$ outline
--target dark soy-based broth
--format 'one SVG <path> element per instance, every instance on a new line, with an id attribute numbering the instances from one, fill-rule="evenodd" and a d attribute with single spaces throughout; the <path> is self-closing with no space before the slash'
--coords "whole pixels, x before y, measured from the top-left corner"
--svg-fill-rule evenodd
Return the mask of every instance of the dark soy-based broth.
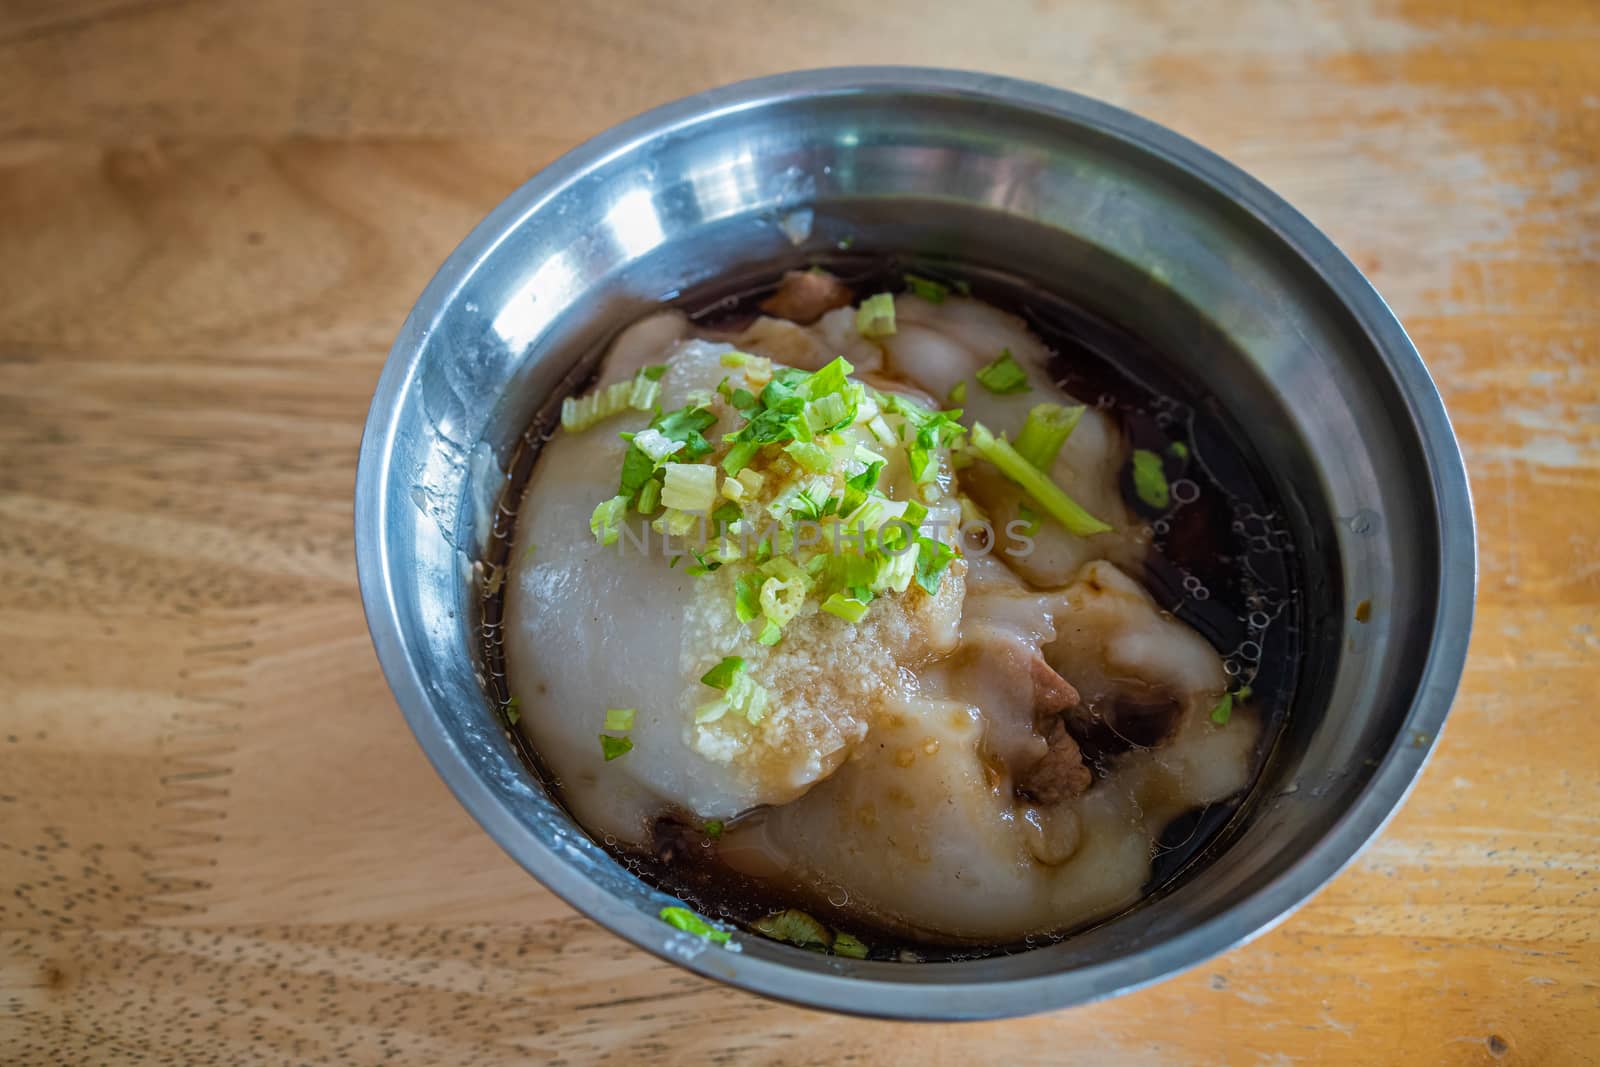
<path id="1" fill-rule="evenodd" d="M 1231 686 L 1249 685 L 1263 728 L 1254 764 L 1257 777 L 1288 715 L 1301 657 L 1301 606 L 1293 578 L 1301 572 L 1292 536 L 1259 462 L 1216 404 L 1178 380 L 1159 350 L 1135 332 L 1040 288 L 995 272 L 842 253 L 818 263 L 852 286 L 858 297 L 903 289 L 906 269 L 968 289 L 976 297 L 1021 317 L 1053 353 L 1050 370 L 1065 391 L 1114 414 L 1132 446 L 1164 456 L 1174 506 L 1160 515 L 1141 503 L 1126 469 L 1121 478 L 1125 502 L 1152 525 L 1154 536 L 1137 577 L 1163 608 L 1198 632 L 1221 654 Z M 782 908 L 798 908 L 869 943 L 873 958 L 934 961 L 1017 951 L 1069 935 L 1072 927 L 1019 944 L 974 945 L 886 929 L 851 910 L 826 888 L 760 879 L 735 871 L 718 860 L 718 843 L 691 818 L 664 811 L 654 824 L 652 849 L 625 848 L 609 838 L 598 841 L 632 872 L 712 918 L 747 924 Z M 516 514 L 547 427 L 538 423 L 527 431 L 508 464 L 508 477 L 485 555 L 480 648 L 492 700 L 507 701 L 501 626 L 503 582 Z M 1239 796 L 1174 818 L 1158 842 L 1140 902 L 1170 890 L 1227 839 L 1229 826 L 1250 795 Z M 734 329 L 757 316 L 756 306 L 777 286 L 777 275 L 731 279 L 676 295 L 668 301 L 704 328 Z M 518 730 L 511 735 L 532 769 L 559 800 L 562 788 Z M 1099 778 L 1117 745 L 1097 751 L 1092 743 L 1084 746 Z"/>

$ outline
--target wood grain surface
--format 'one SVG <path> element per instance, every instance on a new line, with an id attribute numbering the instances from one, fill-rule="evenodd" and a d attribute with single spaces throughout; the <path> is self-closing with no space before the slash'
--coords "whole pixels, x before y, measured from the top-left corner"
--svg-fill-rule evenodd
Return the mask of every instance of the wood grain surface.
<path id="1" fill-rule="evenodd" d="M 1591 0 L 1095 2 L 527 3 L 0 0 L 0 1063 L 719 1063 L 1458 1064 L 1600 1064 L 1600 49 L 1600 8 Z M 479 831 L 438 782 L 397 715 L 366 638 L 352 563 L 351 490 L 364 411 L 393 333 L 435 267 L 478 219 L 529 174 L 576 142 L 647 106 L 741 76 L 848 62 L 909 62 L 996 70 L 1080 90 L 1140 111 L 1231 157 L 1301 207 L 1366 269 L 1415 336 L 1455 417 L 1473 478 L 1483 558 L 1479 616 L 1463 688 L 1436 756 L 1403 813 L 1350 870 L 1272 934 L 1153 989 L 1083 1009 L 1001 1024 L 920 1027 L 838 1018 L 768 1002 L 693 978 L 624 945 L 539 889 Z"/>

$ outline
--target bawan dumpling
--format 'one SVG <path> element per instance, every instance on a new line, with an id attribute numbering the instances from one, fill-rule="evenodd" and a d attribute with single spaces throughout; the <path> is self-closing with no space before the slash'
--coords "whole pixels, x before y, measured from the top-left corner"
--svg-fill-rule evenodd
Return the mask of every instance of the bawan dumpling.
<path id="1" fill-rule="evenodd" d="M 1260 727 L 1244 704 L 1222 722 L 1210 713 L 1230 687 L 1216 649 L 1157 605 L 1135 578 L 1150 532 L 1123 502 L 1117 481 L 1129 452 L 1113 417 L 1078 403 L 1048 377 L 1045 348 L 1014 316 L 955 294 L 877 296 L 850 307 L 836 282 L 790 276 L 762 316 L 733 334 L 699 330 L 674 311 L 641 320 L 613 343 L 593 392 L 568 402 L 563 429 L 543 448 L 521 502 L 505 592 L 504 659 L 523 729 L 575 818 L 620 852 L 653 852 L 663 824 L 702 829 L 710 860 L 734 877 L 839 910 L 831 923 L 860 922 L 916 940 L 1003 943 L 1071 927 L 1133 904 L 1149 876 L 1154 843 L 1172 818 L 1246 787 Z"/>

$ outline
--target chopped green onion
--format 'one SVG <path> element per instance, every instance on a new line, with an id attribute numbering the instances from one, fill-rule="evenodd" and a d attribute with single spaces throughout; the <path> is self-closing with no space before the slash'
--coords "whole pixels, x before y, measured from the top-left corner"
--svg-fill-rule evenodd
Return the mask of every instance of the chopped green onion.
<path id="1" fill-rule="evenodd" d="M 774 576 L 766 578 L 761 587 L 760 601 L 764 614 L 769 621 L 781 628 L 793 619 L 803 606 L 808 589 L 807 576 L 796 568 L 797 573 L 785 578 Z M 790 562 L 782 556 L 773 562 Z"/>
<path id="2" fill-rule="evenodd" d="M 892 501 L 876 492 L 868 495 L 861 506 L 846 516 L 845 524 L 848 529 L 866 531 L 875 531 L 891 520 L 900 518 L 905 508 L 905 504 Z"/>
<path id="3" fill-rule="evenodd" d="M 846 480 L 846 489 L 840 509 L 847 515 L 855 513 L 866 500 L 867 494 L 873 490 L 885 465 L 884 461 L 880 460 L 869 464 L 865 470 L 851 477 Z"/>
<path id="4" fill-rule="evenodd" d="M 723 459 L 722 468 L 728 475 L 737 475 L 749 464 L 761 447 L 760 443 L 752 440 L 735 443 Z"/>
<path id="5" fill-rule="evenodd" d="M 740 673 L 734 677 L 732 684 L 727 692 L 727 700 L 731 707 L 741 712 L 749 723 L 753 725 L 760 722 L 764 716 L 769 700 L 769 693 L 764 687 L 753 681 L 747 673 Z"/>
<path id="6" fill-rule="evenodd" d="M 808 372 L 795 368 L 786 367 L 779 370 L 775 370 L 771 379 L 763 389 L 760 395 L 760 401 L 764 408 L 786 414 L 797 414 L 804 401 L 796 395 L 796 391 L 808 376 Z"/>
<path id="7" fill-rule="evenodd" d="M 726 697 L 720 697 L 699 707 L 694 714 L 694 723 L 699 724 L 706 724 L 720 720 L 729 709 L 730 703 Z"/>
<path id="8" fill-rule="evenodd" d="M 835 593 L 827 598 L 821 605 L 821 610 L 832 614 L 853 624 L 858 623 L 868 610 L 868 603 Z"/>
<path id="9" fill-rule="evenodd" d="M 895 310 L 893 296 L 887 293 L 879 293 L 861 302 L 856 317 L 856 329 L 863 338 L 875 338 L 891 336 L 896 332 Z"/>
<path id="10" fill-rule="evenodd" d="M 743 367 L 760 358 L 741 351 L 728 351 L 722 353 L 720 357 L 721 365 L 727 367 Z"/>
<path id="11" fill-rule="evenodd" d="M 637 709 L 627 708 L 612 708 L 605 711 L 604 726 L 605 731 L 624 732 L 631 730 L 634 724 Z"/>
<path id="12" fill-rule="evenodd" d="M 735 612 L 740 621 L 747 623 L 753 621 L 760 613 L 759 593 L 761 584 L 757 574 L 740 575 L 735 584 Z"/>
<path id="13" fill-rule="evenodd" d="M 700 678 L 701 682 L 709 687 L 720 690 L 727 690 L 737 675 L 743 670 L 744 662 L 742 658 L 733 656 L 723 658 L 720 662 Z"/>
<path id="14" fill-rule="evenodd" d="M 898 440 L 886 420 L 880 415 L 875 415 L 868 422 L 868 428 L 870 432 L 880 445 L 889 446 L 894 446 L 898 444 Z"/>
<path id="15" fill-rule="evenodd" d="M 831 498 L 824 493 L 819 500 L 818 495 L 808 487 L 797 492 L 793 499 L 791 509 L 793 513 L 806 520 L 813 521 L 820 520 L 825 514 L 828 502 Z"/>
<path id="16" fill-rule="evenodd" d="M 665 374 L 668 369 L 666 363 L 649 365 L 640 370 L 639 374 L 648 380 L 653 381 L 659 381 Z"/>
<path id="17" fill-rule="evenodd" d="M 1017 436 L 1014 448 L 1041 472 L 1049 473 L 1060 450 L 1083 416 L 1086 408 L 1082 405 L 1068 407 L 1053 403 L 1044 403 L 1033 406 Z"/>
<path id="18" fill-rule="evenodd" d="M 723 695 L 701 706 L 695 713 L 694 720 L 698 725 L 720 720 L 730 709 L 739 712 L 750 724 L 757 724 L 764 716 L 769 700 L 769 692 L 743 671 L 743 661 L 737 657 L 727 657 L 700 679 L 704 684 L 723 691 Z"/>
<path id="19" fill-rule="evenodd" d="M 891 590 L 897 593 L 904 593 L 916 576 L 917 554 L 909 551 L 891 555 L 878 555 L 874 557 L 875 572 L 870 587 L 877 591 Z"/>
<path id="20" fill-rule="evenodd" d="M 805 421 L 808 428 L 818 433 L 828 433 L 854 422 L 855 412 L 847 396 L 836 393 L 822 396 L 808 405 L 805 410 Z"/>
<path id="21" fill-rule="evenodd" d="M 605 734 L 599 734 L 601 750 L 605 761 L 609 762 L 624 755 L 633 749 L 633 742 L 627 737 L 615 737 Z"/>
<path id="22" fill-rule="evenodd" d="M 648 378 L 641 374 L 633 379 L 628 397 L 628 406 L 636 410 L 648 410 L 654 406 L 660 390 L 659 382 Z"/>
<path id="23" fill-rule="evenodd" d="M 660 479 L 651 478 L 640 488 L 636 508 L 641 515 L 653 515 L 659 506 L 662 483 Z"/>
<path id="24" fill-rule="evenodd" d="M 979 454 L 999 468 L 1002 473 L 1026 492 L 1068 531 L 1081 538 L 1112 530 L 1111 526 L 1095 517 L 1074 501 L 1048 477 L 1021 455 L 1004 438 L 997 438 L 982 423 L 974 423 L 970 438 L 972 446 Z"/>
<path id="25" fill-rule="evenodd" d="M 699 915 L 689 909 L 681 907 L 667 907 L 660 910 L 659 917 L 665 922 L 681 931 L 702 937 L 714 943 L 726 944 L 732 935 L 727 931 L 718 930 Z"/>
<path id="26" fill-rule="evenodd" d="M 835 955 L 858 959 L 865 959 L 868 953 L 867 945 L 848 933 L 838 932 L 835 936 L 832 948 Z"/>
<path id="27" fill-rule="evenodd" d="M 644 486 L 652 477 L 656 468 L 656 463 L 638 447 L 632 443 L 625 454 L 622 466 L 619 484 L 619 495 L 628 500 L 632 500 L 639 495 Z"/>
<path id="28" fill-rule="evenodd" d="M 732 406 L 741 412 L 747 412 L 758 405 L 758 400 L 749 390 L 742 388 L 735 388 L 730 394 L 729 401 Z"/>
<path id="29" fill-rule="evenodd" d="M 835 938 L 822 923 L 805 913 L 792 908 L 782 912 L 767 916 L 751 924 L 755 930 L 771 938 L 802 947 L 818 946 L 824 948 L 831 947 Z"/>
<path id="30" fill-rule="evenodd" d="M 853 372 L 854 366 L 847 360 L 841 356 L 809 375 L 801 382 L 797 391 L 806 399 L 813 400 L 845 390 L 849 384 L 848 375 Z"/>
<path id="31" fill-rule="evenodd" d="M 1140 500 L 1153 509 L 1162 510 L 1168 508 L 1170 501 L 1170 492 L 1161 456 L 1151 450 L 1139 449 L 1132 454 L 1132 474 L 1135 490 Z"/>
<path id="32" fill-rule="evenodd" d="M 706 513 L 711 511 L 717 499 L 717 468 L 709 464 L 688 464 L 669 462 L 664 467 L 665 476 L 661 496 L 661 503 L 668 508 L 691 513 Z"/>
<path id="33" fill-rule="evenodd" d="M 605 501 L 595 507 L 590 518 L 590 528 L 598 543 L 603 546 L 608 546 L 616 542 L 620 534 L 620 527 L 626 513 L 628 497 L 618 495 Z"/>
<path id="34" fill-rule="evenodd" d="M 966 382 L 962 381 L 953 386 L 949 392 L 947 399 L 950 404 L 955 405 L 965 405 L 967 390 Z"/>
<path id="35" fill-rule="evenodd" d="M 703 513 L 694 513 L 668 508 L 652 522 L 652 527 L 658 531 L 677 537 L 682 537 L 689 534 L 703 517 Z"/>
<path id="36" fill-rule="evenodd" d="M 832 459 L 822 447 L 813 443 L 801 442 L 792 442 L 783 450 L 805 469 L 812 473 L 822 473 L 828 471 L 832 464 Z"/>
<path id="37" fill-rule="evenodd" d="M 737 480 L 744 488 L 747 494 L 754 495 L 760 491 L 765 481 L 764 477 L 760 472 L 753 470 L 743 470 L 736 476 Z"/>
<path id="38" fill-rule="evenodd" d="M 942 577 L 956 554 L 952 548 L 942 542 L 926 537 L 920 537 L 917 541 L 917 552 L 914 578 L 918 585 L 931 596 L 937 594 Z"/>
<path id="39" fill-rule="evenodd" d="M 1182 464 L 1186 464 L 1190 455 L 1190 451 L 1187 445 L 1181 441 L 1175 441 L 1168 445 L 1167 451 L 1171 454 Z"/>
<path id="40" fill-rule="evenodd" d="M 938 450 L 949 445 L 962 431 L 962 427 L 947 413 L 940 412 L 919 424 L 914 440 L 906 446 L 908 466 L 913 478 L 919 485 L 934 482 L 939 472 L 937 457 Z"/>
<path id="41" fill-rule="evenodd" d="M 651 422 L 651 428 L 658 430 L 671 440 L 679 442 L 684 446 L 684 459 L 695 460 L 713 450 L 701 432 L 715 424 L 717 416 L 705 407 L 690 404 L 682 408 L 659 416 Z"/>
<path id="42" fill-rule="evenodd" d="M 742 512 L 739 506 L 732 502 L 727 502 L 716 508 L 712 513 L 712 520 L 719 527 L 725 527 L 740 520 Z M 735 485 L 741 484 L 730 478 L 726 484 Z"/>
<path id="43" fill-rule="evenodd" d="M 1025 371 L 1017 362 L 1008 349 L 1003 349 L 999 357 L 991 363 L 977 371 L 975 376 L 980 384 L 990 392 L 999 395 L 1012 395 L 1031 391 Z"/>
<path id="44" fill-rule="evenodd" d="M 504 708 L 504 713 L 508 724 L 515 726 L 520 720 L 520 701 L 516 696 L 512 696 L 507 702 Z"/>
<path id="45" fill-rule="evenodd" d="M 942 304 L 950 292 L 948 286 L 936 281 L 913 274 L 907 273 L 904 278 L 909 289 L 913 294 L 926 301 L 933 304 Z"/>
<path id="46" fill-rule="evenodd" d="M 724 831 L 724 824 L 722 820 L 713 819 L 704 823 L 702 827 L 702 831 L 706 836 L 714 839 L 720 837 Z"/>
<path id="47" fill-rule="evenodd" d="M 569 432 L 580 432 L 608 418 L 628 410 L 648 410 L 654 405 L 659 389 L 656 378 L 651 378 L 642 371 L 632 379 L 615 383 L 578 398 L 568 397 L 562 401 L 561 427 Z"/>
<path id="48" fill-rule="evenodd" d="M 770 619 L 766 619 L 762 629 L 757 637 L 757 642 L 765 646 L 772 646 L 778 643 L 782 635 L 782 628 Z"/>
<path id="49" fill-rule="evenodd" d="M 1210 720 L 1218 725 L 1226 725 L 1230 720 L 1233 709 L 1236 702 L 1241 704 L 1252 696 L 1253 690 L 1251 686 L 1247 685 L 1232 693 L 1225 693 L 1221 699 L 1213 706 L 1210 712 Z"/>
<path id="50" fill-rule="evenodd" d="M 682 442 L 672 440 L 656 428 L 648 428 L 634 435 L 631 446 L 640 451 L 654 463 L 659 464 L 667 457 L 681 450 L 684 446 Z"/>

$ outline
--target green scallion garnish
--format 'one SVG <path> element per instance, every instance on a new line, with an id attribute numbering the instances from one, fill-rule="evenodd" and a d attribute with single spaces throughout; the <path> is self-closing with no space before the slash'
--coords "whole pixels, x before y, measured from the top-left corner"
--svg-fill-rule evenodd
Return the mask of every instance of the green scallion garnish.
<path id="1" fill-rule="evenodd" d="M 609 708 L 605 713 L 603 728 L 608 731 L 619 732 L 627 732 L 633 728 L 637 709 L 627 708 Z"/>
<path id="2" fill-rule="evenodd" d="M 664 465 L 664 478 L 660 502 L 667 508 L 692 513 L 703 514 L 711 511 L 717 501 L 717 468 L 709 464 L 692 464 L 669 462 Z"/>
<path id="3" fill-rule="evenodd" d="M 735 613 L 741 622 L 750 623 L 760 614 L 759 596 L 761 583 L 759 577 L 754 574 L 740 575 L 735 584 Z"/>
<path id="4" fill-rule="evenodd" d="M 1163 458 L 1158 454 L 1145 448 L 1134 451 L 1132 458 L 1132 477 L 1136 493 L 1141 501 L 1153 509 L 1164 510 L 1170 505 L 1170 489 L 1165 475 Z"/>
<path id="5" fill-rule="evenodd" d="M 834 937 L 827 927 L 811 916 L 795 909 L 788 909 L 756 921 L 752 926 L 757 931 L 771 938 L 799 946 L 829 948 L 834 943 Z"/>
<path id="6" fill-rule="evenodd" d="M 729 656 L 724 658 L 701 677 L 701 682 L 709 687 L 720 690 L 727 690 L 733 682 L 735 677 L 743 670 L 744 662 L 742 658 L 734 656 Z"/>
<path id="7" fill-rule="evenodd" d="M 904 276 L 907 287 L 913 294 L 926 301 L 933 304 L 942 304 L 949 294 L 949 287 L 937 281 L 913 274 L 908 273 Z"/>
<path id="8" fill-rule="evenodd" d="M 616 542 L 620 534 L 620 527 L 625 518 L 628 501 L 627 497 L 620 495 L 609 499 L 596 506 L 591 515 L 590 528 L 598 543 L 603 546 L 608 546 Z"/>
<path id="9" fill-rule="evenodd" d="M 648 368 L 629 380 L 615 383 L 578 398 L 568 397 L 563 400 L 561 422 L 563 429 L 569 432 L 580 432 L 608 418 L 628 410 L 648 410 L 654 405 L 659 392 L 658 375 L 649 376 Z"/>
<path id="10" fill-rule="evenodd" d="M 628 737 L 616 737 L 600 733 L 599 738 L 602 753 L 605 761 L 609 762 L 624 755 L 633 749 L 633 742 Z"/>
<path id="11" fill-rule="evenodd" d="M 793 442 L 786 446 L 784 451 L 793 458 L 804 469 L 811 473 L 823 473 L 831 469 L 832 459 L 826 450 L 816 444 L 808 442 Z"/>
<path id="12" fill-rule="evenodd" d="M 833 593 L 821 605 L 821 610 L 832 614 L 853 624 L 858 623 L 868 610 L 868 603 L 837 593 Z"/>
<path id="13" fill-rule="evenodd" d="M 1252 688 L 1247 685 L 1234 692 L 1225 693 L 1221 699 L 1213 706 L 1210 712 L 1210 720 L 1218 725 L 1226 725 L 1230 721 L 1235 702 L 1241 703 L 1250 698 L 1253 692 Z"/>
<path id="14" fill-rule="evenodd" d="M 1017 362 L 1008 349 L 1003 349 L 1000 355 L 994 361 L 977 371 L 975 376 L 978 382 L 988 391 L 997 395 L 1010 395 L 1024 393 L 1031 391 L 1025 371 Z"/>
<path id="15" fill-rule="evenodd" d="M 870 339 L 891 336 L 896 332 L 894 297 L 888 293 L 879 293 L 861 302 L 856 317 L 856 329 L 862 337 Z"/>
<path id="16" fill-rule="evenodd" d="M 865 959 L 868 954 L 868 946 L 857 938 L 845 932 L 838 932 L 835 936 L 832 948 L 836 955 L 857 959 Z"/>
<path id="17" fill-rule="evenodd" d="M 1049 474 L 1060 450 L 1083 416 L 1086 407 L 1079 405 L 1069 407 L 1053 403 L 1041 403 L 1032 408 L 1014 443 L 1015 450 L 1041 471 Z"/>
<path id="18" fill-rule="evenodd" d="M 974 423 L 969 437 L 974 450 L 1001 470 L 1004 475 L 1019 486 L 1052 517 L 1075 536 L 1086 537 L 1109 531 L 1112 527 L 1094 516 L 1074 501 L 1046 475 L 1021 455 L 1004 438 L 998 438 L 981 423 Z"/>
<path id="19" fill-rule="evenodd" d="M 930 595 L 936 595 L 943 576 L 953 559 L 955 554 L 951 547 L 943 543 L 927 537 L 918 537 L 914 576 L 919 587 Z"/>
<path id="20" fill-rule="evenodd" d="M 717 929 L 701 916 L 689 909 L 681 907 L 665 907 L 658 913 L 661 919 L 678 930 L 698 936 L 719 944 L 726 944 L 731 936 L 730 932 Z"/>

